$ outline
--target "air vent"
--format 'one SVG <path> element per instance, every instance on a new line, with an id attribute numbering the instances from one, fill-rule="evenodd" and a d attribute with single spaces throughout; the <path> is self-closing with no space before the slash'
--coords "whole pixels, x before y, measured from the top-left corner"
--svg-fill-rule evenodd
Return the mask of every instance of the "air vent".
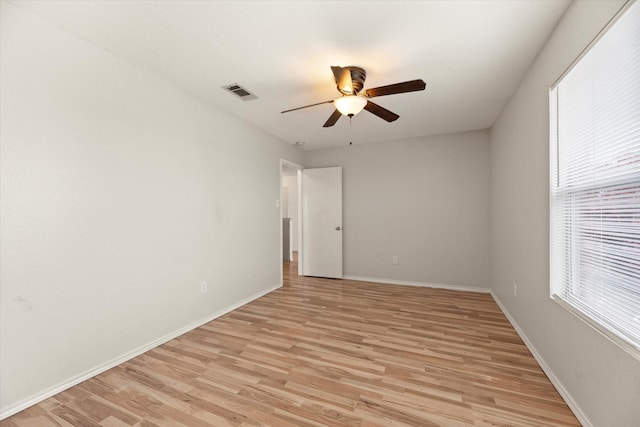
<path id="1" fill-rule="evenodd" d="M 236 83 L 232 84 L 221 87 L 228 91 L 244 101 L 252 100 L 257 98 L 257 96 L 253 94 L 249 91 Z"/>

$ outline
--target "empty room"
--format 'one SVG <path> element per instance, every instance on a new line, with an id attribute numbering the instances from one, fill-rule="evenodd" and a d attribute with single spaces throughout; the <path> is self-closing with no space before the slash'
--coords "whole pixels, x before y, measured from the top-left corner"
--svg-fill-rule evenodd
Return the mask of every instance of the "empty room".
<path id="1" fill-rule="evenodd" d="M 636 0 L 436 0 L 430 1 L 0 0 L 0 427 L 97 426 L 529 426 L 640 427 L 640 3 Z"/>

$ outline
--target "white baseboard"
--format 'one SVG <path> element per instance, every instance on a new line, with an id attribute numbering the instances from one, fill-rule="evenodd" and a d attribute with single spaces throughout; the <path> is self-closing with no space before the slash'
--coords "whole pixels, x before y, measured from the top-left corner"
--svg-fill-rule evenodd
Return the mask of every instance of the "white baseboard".
<path id="1" fill-rule="evenodd" d="M 489 291 L 500 308 L 523 341 L 531 353 L 551 382 L 572 411 L 580 423 L 585 427 L 593 427 L 593 425 L 563 385 L 523 331 L 497 296 L 493 291 Z"/>
<path id="2" fill-rule="evenodd" d="M 489 293 L 492 291 L 488 288 L 474 287 L 470 287 L 451 285 L 441 284 L 422 282 L 406 281 L 366 277 L 360 276 L 344 276 L 343 278 L 347 280 L 370 282 L 384 284 L 397 285 L 421 287 L 437 288 L 460 291 L 475 292 Z"/>
<path id="3" fill-rule="evenodd" d="M 48 389 L 1 410 L 0 413 L 0 420 L 4 419 L 78 384 L 142 354 L 154 348 L 180 336 L 240 307 L 273 291 L 282 287 L 282 284 L 277 284 L 218 311 L 204 318 L 187 325 L 166 335 L 100 365 Z"/>

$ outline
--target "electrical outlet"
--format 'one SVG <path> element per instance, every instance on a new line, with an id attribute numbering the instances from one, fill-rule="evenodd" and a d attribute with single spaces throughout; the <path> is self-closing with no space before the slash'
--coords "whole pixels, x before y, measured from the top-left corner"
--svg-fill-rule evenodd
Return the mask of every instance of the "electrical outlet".
<path id="1" fill-rule="evenodd" d="M 399 259 L 398 256 L 393 256 L 392 259 L 393 264 L 397 264 L 399 263 Z"/>
<path id="2" fill-rule="evenodd" d="M 201 293 L 206 293 L 208 289 L 208 286 L 207 281 L 201 281 L 200 286 Z"/>
<path id="3" fill-rule="evenodd" d="M 513 295 L 516 296 L 518 295 L 518 286 L 516 282 L 513 282 Z"/>

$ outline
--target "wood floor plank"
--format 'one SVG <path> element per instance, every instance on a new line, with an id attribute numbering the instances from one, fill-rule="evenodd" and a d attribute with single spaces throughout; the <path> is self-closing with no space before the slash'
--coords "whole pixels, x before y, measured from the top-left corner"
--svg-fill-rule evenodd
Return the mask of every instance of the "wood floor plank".
<path id="1" fill-rule="evenodd" d="M 107 427 L 214 426 L 344 426 L 377 427 L 385 426 L 464 427 L 512 426 L 533 427 L 580 425 L 489 294 L 303 277 L 297 276 L 296 262 L 284 264 L 284 286 L 215 320 L 0 422 L 0 427 L 97 426 Z"/>

